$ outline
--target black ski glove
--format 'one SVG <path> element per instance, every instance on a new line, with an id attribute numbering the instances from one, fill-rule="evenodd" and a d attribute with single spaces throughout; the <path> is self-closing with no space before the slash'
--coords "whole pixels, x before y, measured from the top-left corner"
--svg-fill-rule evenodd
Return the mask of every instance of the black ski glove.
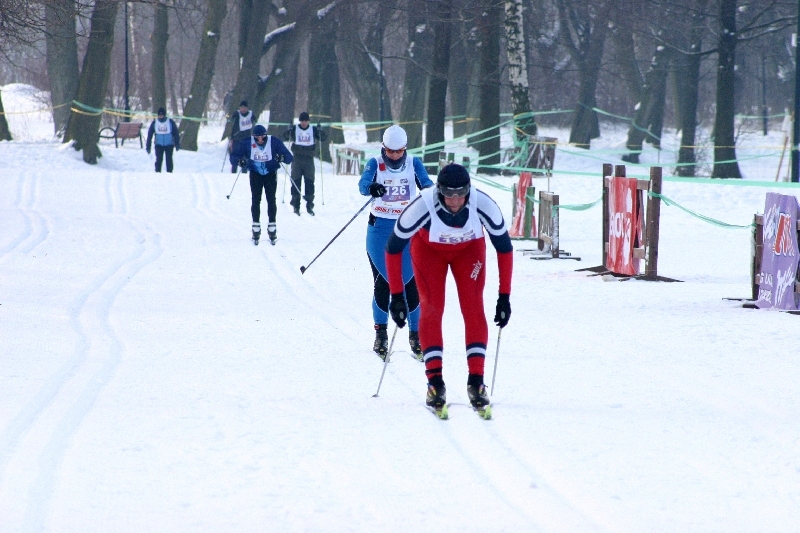
<path id="1" fill-rule="evenodd" d="M 494 319 L 495 324 L 502 328 L 508 324 L 511 312 L 511 309 L 509 299 L 510 295 L 506 294 L 499 294 L 496 307 L 496 313 Z"/>
<path id="2" fill-rule="evenodd" d="M 376 198 L 381 197 L 386 193 L 386 189 L 383 184 L 376 182 L 372 182 L 369 187 L 369 192 L 371 196 Z"/>
<path id="3" fill-rule="evenodd" d="M 243 157 L 239 160 L 238 164 L 241 169 L 245 169 L 247 167 L 248 163 L 248 159 Z"/>
<path id="4" fill-rule="evenodd" d="M 393 320 L 399 328 L 403 328 L 406 323 L 406 319 L 408 315 L 408 307 L 403 293 L 394 294 L 392 293 L 389 307 L 390 313 Z"/>
<path id="5" fill-rule="evenodd" d="M 276 154 L 275 159 L 275 161 L 279 163 L 283 163 L 284 159 L 284 155 L 282 154 Z"/>

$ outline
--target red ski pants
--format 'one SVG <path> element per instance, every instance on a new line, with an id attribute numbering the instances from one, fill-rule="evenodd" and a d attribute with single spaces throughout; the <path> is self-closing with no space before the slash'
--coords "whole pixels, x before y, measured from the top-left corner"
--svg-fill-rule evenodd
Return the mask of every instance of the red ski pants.
<path id="1" fill-rule="evenodd" d="M 483 293 L 485 284 L 486 244 L 484 238 L 458 244 L 447 244 L 431 243 L 428 238 L 428 232 L 423 230 L 413 236 L 411 242 L 411 254 L 420 300 L 419 338 L 425 356 L 426 372 L 428 379 L 441 375 L 443 346 L 442 321 L 445 305 L 445 291 L 448 268 L 452 273 L 456 284 L 459 302 L 464 321 L 466 351 L 470 374 L 483 375 L 486 347 L 488 340 L 488 327 L 483 304 Z"/>

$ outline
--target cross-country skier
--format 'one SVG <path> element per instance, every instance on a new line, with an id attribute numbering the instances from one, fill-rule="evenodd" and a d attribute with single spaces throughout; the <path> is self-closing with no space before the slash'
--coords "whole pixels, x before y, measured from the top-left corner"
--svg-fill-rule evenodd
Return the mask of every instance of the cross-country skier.
<path id="1" fill-rule="evenodd" d="M 398 124 L 385 129 L 381 156 L 368 160 L 359 182 L 359 189 L 362 195 L 372 195 L 375 199 L 371 207 L 368 224 L 366 246 L 374 281 L 373 314 L 376 337 L 372 348 L 383 360 L 388 351 L 388 337 L 387 330 L 389 298 L 390 294 L 385 261 L 385 249 L 396 220 L 405 207 L 417 196 L 417 189 L 432 188 L 433 184 L 419 158 L 406 156 L 407 134 Z M 401 292 L 405 291 L 411 312 L 409 318 L 409 342 L 416 357 L 422 361 L 422 351 L 418 334 L 419 314 L 419 301 L 409 250 L 401 255 L 404 267 Z"/>
<path id="2" fill-rule="evenodd" d="M 445 303 L 445 281 L 449 267 L 455 280 L 459 302 L 465 325 L 466 354 L 469 372 L 467 390 L 471 404 L 478 410 L 486 409 L 490 402 L 483 380 L 488 328 L 483 303 L 486 268 L 486 254 L 485 229 L 497 253 L 499 272 L 499 293 L 494 320 L 501 328 L 507 324 L 511 313 L 509 300 L 513 262 L 513 247 L 499 207 L 489 196 L 472 186 L 468 171 L 461 165 L 449 164 L 439 172 L 436 188 L 426 190 L 406 208 L 397 221 L 386 248 L 386 261 L 391 294 L 390 313 L 399 327 L 403 327 L 409 314 L 403 291 L 403 275 L 407 270 L 401 255 L 410 240 L 413 266 L 419 292 L 421 312 L 419 330 L 428 381 L 426 405 L 439 410 L 446 404 L 446 390 L 442 375 L 443 342 L 442 319 Z"/>
<path id="3" fill-rule="evenodd" d="M 242 140 L 251 136 L 254 120 L 252 111 L 249 108 L 247 100 L 241 100 L 238 112 L 230 119 L 232 123 L 231 136 L 228 149 L 230 153 L 234 145 Z M 231 169 L 231 173 L 236 173 L 237 164 L 232 164 Z"/>
<path id="4" fill-rule="evenodd" d="M 173 170 L 173 150 L 178 151 L 180 148 L 180 137 L 177 125 L 173 119 L 166 118 L 166 110 L 162 107 L 157 110 L 157 119 L 152 122 L 149 128 L 146 143 L 146 151 L 149 155 L 151 151 L 151 144 L 155 136 L 155 152 L 156 156 L 155 165 L 155 171 L 159 173 L 161 172 L 164 156 L 166 156 L 166 171 L 170 174 Z"/>
<path id="5" fill-rule="evenodd" d="M 277 171 L 280 167 L 280 161 L 291 163 L 293 159 L 292 155 L 279 138 L 268 135 L 266 128 L 262 125 L 256 125 L 253 129 L 253 135 L 234 144 L 230 157 L 231 164 L 239 166 L 242 170 L 249 169 L 252 198 L 251 211 L 253 223 L 252 228 L 254 244 L 258 244 L 261 232 L 260 219 L 260 206 L 262 189 L 264 190 L 268 206 L 268 234 L 271 244 L 275 244 L 276 238 L 276 223 L 277 203 L 276 199 L 277 181 Z"/>
<path id="6" fill-rule="evenodd" d="M 301 112 L 299 116 L 299 124 L 290 126 L 284 133 L 284 140 L 293 142 L 291 149 L 294 156 L 291 171 L 291 180 L 292 184 L 291 195 L 291 203 L 295 214 L 300 215 L 301 191 L 304 177 L 305 185 L 305 194 L 303 198 L 306 202 L 306 209 L 309 215 L 314 215 L 315 175 L 314 159 L 316 140 L 324 143 L 327 139 L 327 134 L 319 126 L 310 126 L 308 112 Z"/>

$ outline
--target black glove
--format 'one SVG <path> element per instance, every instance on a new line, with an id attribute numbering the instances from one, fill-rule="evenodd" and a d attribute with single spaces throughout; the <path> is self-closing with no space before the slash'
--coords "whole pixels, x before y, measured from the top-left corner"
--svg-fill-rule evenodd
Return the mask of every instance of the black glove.
<path id="1" fill-rule="evenodd" d="M 285 156 L 282 154 L 276 154 L 274 158 L 276 162 L 281 163 L 283 163 Z"/>
<path id="2" fill-rule="evenodd" d="M 502 328 L 508 324 L 511 312 L 511 309 L 508 294 L 499 294 L 496 307 L 496 313 L 494 319 L 495 324 Z"/>
<path id="3" fill-rule="evenodd" d="M 408 307 L 403 293 L 394 294 L 392 293 L 389 307 L 390 313 L 393 320 L 399 328 L 403 328 L 406 323 L 406 319 L 408 315 Z"/>
<path id="4" fill-rule="evenodd" d="M 247 167 L 248 163 L 248 159 L 244 157 L 239 160 L 238 164 L 241 169 L 245 169 Z"/>
<path id="5" fill-rule="evenodd" d="M 386 193 L 386 189 L 383 184 L 376 182 L 372 182 L 369 187 L 369 192 L 371 196 L 377 198 L 382 196 Z"/>
<path id="6" fill-rule="evenodd" d="M 149 155 L 151 152 L 151 148 L 149 147 L 146 148 L 146 153 Z"/>

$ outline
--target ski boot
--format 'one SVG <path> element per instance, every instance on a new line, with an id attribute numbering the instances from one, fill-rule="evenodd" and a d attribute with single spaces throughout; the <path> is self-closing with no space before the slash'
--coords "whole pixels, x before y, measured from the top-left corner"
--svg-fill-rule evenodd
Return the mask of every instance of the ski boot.
<path id="1" fill-rule="evenodd" d="M 376 335 L 373 347 L 373 350 L 384 362 L 388 353 L 388 339 L 387 324 L 375 324 L 374 327 Z"/>
<path id="2" fill-rule="evenodd" d="M 300 212 L 300 208 L 299 204 L 297 205 L 293 205 L 293 212 L 298 216 L 302 215 L 301 214 Z"/>
<path id="3" fill-rule="evenodd" d="M 487 420 L 491 418 L 491 410 L 490 399 L 485 385 L 482 383 L 478 385 L 467 384 L 467 391 L 470 402 L 473 408 L 478 414 L 478 415 Z"/>
<path id="4" fill-rule="evenodd" d="M 268 234 L 270 241 L 270 242 L 274 246 L 277 239 L 276 229 L 276 225 L 274 223 L 270 223 L 268 226 Z"/>
<path id="5" fill-rule="evenodd" d="M 254 222 L 252 226 L 252 238 L 255 245 L 258 245 L 261 233 L 261 227 L 259 222 Z"/>
<path id="6" fill-rule="evenodd" d="M 440 419 L 448 419 L 448 410 L 446 402 L 446 389 L 444 384 L 440 378 L 438 383 L 429 383 L 428 386 L 426 398 L 426 406 L 436 414 Z"/>
<path id="7" fill-rule="evenodd" d="M 419 361 L 423 361 L 424 357 L 419 340 L 419 336 L 418 331 L 409 331 L 409 341 L 412 352 L 415 358 Z"/>
<path id="8" fill-rule="evenodd" d="M 307 206 L 307 213 L 312 216 L 315 216 L 315 214 L 312 206 Z"/>

